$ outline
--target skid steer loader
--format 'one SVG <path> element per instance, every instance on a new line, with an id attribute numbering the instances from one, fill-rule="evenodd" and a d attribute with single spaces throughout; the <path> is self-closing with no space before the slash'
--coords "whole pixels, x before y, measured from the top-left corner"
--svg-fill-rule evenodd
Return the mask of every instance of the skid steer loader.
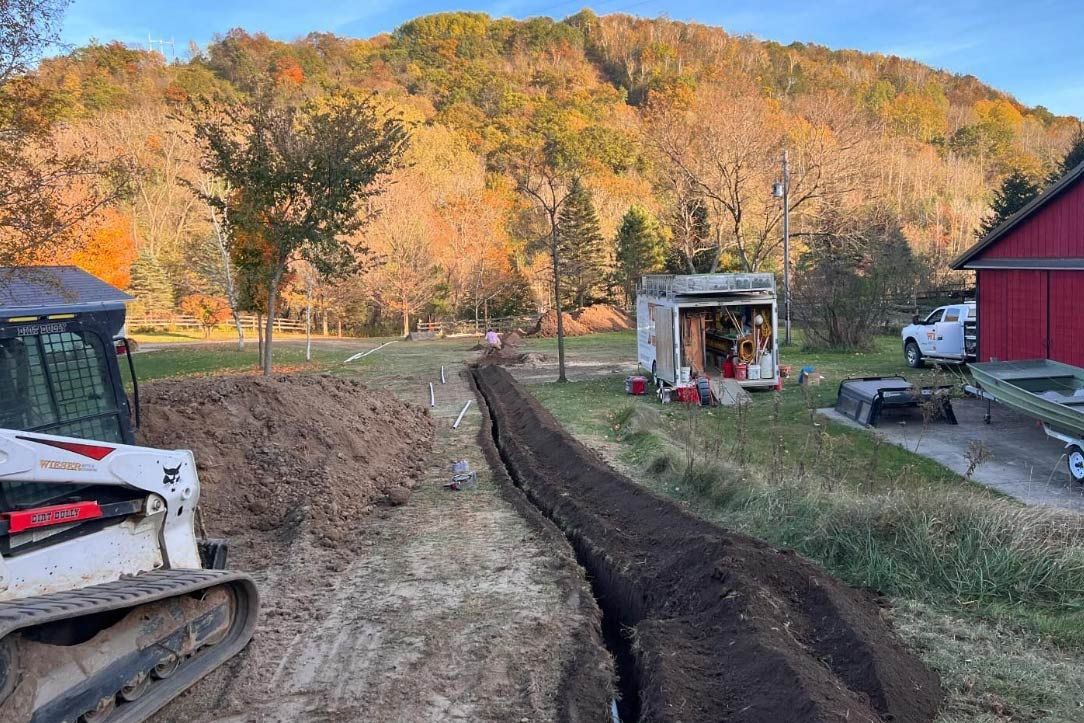
<path id="1" fill-rule="evenodd" d="M 192 452 L 135 447 L 130 417 L 138 415 L 138 402 L 130 404 L 122 383 L 118 353 L 126 353 L 127 343 L 115 338 L 123 327 L 126 296 L 75 269 L 53 270 L 60 290 L 5 278 L 0 268 L 0 721 L 113 723 L 144 720 L 178 694 L 243 649 L 252 637 L 258 610 L 257 589 L 249 576 L 224 570 L 226 547 L 222 540 L 198 540 L 193 529 L 200 489 Z"/>

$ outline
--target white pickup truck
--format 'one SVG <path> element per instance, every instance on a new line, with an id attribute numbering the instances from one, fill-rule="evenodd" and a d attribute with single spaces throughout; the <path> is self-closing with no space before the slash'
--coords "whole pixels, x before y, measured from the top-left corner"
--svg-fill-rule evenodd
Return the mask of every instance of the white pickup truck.
<path id="1" fill-rule="evenodd" d="M 975 301 L 938 307 L 923 320 L 916 314 L 912 323 L 902 330 L 903 351 L 908 367 L 921 368 L 927 358 L 935 361 L 963 363 L 977 359 L 977 317 Z"/>

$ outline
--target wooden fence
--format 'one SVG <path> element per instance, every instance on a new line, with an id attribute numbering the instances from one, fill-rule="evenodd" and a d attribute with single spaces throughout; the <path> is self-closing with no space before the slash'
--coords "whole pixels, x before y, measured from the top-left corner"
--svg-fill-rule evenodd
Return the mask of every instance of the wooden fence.
<path id="1" fill-rule="evenodd" d="M 449 320 L 433 320 L 427 321 L 419 320 L 416 324 L 416 331 L 424 333 L 432 333 L 438 335 L 482 335 L 489 329 L 494 329 L 499 332 L 504 333 L 518 328 L 529 329 L 537 322 L 537 316 L 510 316 L 489 319 Z"/>
<path id="2" fill-rule="evenodd" d="M 181 314 L 159 315 L 128 316 L 126 324 L 129 331 L 140 329 L 191 329 L 202 330 L 202 325 L 194 316 Z M 305 333 L 305 321 L 297 320 L 276 318 L 274 325 L 275 331 Z M 254 315 L 240 315 L 240 321 L 246 331 L 251 330 L 255 336 L 259 323 L 266 323 L 266 320 L 260 319 Z M 232 317 L 217 325 L 215 329 L 231 329 L 235 328 Z M 312 334 L 318 335 L 321 329 L 320 324 L 312 323 Z"/>

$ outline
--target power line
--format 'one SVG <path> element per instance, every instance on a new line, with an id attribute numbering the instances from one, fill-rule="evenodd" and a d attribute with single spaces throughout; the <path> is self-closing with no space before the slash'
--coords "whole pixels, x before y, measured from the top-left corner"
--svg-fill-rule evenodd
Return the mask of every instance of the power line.
<path id="1" fill-rule="evenodd" d="M 153 53 L 157 44 L 159 53 L 166 59 L 165 49 L 168 45 L 170 51 L 170 55 L 167 59 L 171 62 L 176 62 L 176 57 L 175 42 L 173 38 L 166 40 L 162 38 L 155 40 L 148 32 L 147 43 L 147 49 Z"/>

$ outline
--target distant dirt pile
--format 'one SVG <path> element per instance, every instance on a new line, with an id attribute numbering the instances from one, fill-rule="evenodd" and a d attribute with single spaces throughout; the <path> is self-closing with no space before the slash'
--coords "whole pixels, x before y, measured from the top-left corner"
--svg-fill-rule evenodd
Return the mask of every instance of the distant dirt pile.
<path id="1" fill-rule="evenodd" d="M 523 342 L 523 338 L 524 334 L 519 329 L 508 332 L 501 337 L 502 345 L 506 347 L 514 347 L 521 346 Z"/>
<path id="2" fill-rule="evenodd" d="M 592 333 L 614 331 L 620 331 L 634 328 L 634 320 L 625 312 L 610 305 L 604 304 L 596 304 L 580 310 L 572 316 L 580 324 L 588 328 Z"/>
<path id="3" fill-rule="evenodd" d="M 624 330 L 634 328 L 634 321 L 628 314 L 612 306 L 605 304 L 595 304 L 570 314 L 562 313 L 565 336 L 579 336 L 595 333 Z M 541 316 L 529 335 L 548 337 L 557 337 L 557 316 L 555 310 L 549 310 Z"/>
<path id="4" fill-rule="evenodd" d="M 540 316 L 536 324 L 530 332 L 530 336 L 550 337 L 557 337 L 557 313 L 551 309 Z M 578 336 L 590 333 L 587 328 L 574 320 L 571 314 L 566 312 L 562 314 L 565 336 Z"/>
<path id="5" fill-rule="evenodd" d="M 590 576 L 622 677 L 624 715 L 630 720 L 826 723 L 893 721 L 900 723 L 928 722 L 935 718 L 943 696 L 938 677 L 902 644 L 883 619 L 875 595 L 848 587 L 808 560 L 750 537 L 718 528 L 617 473 L 575 440 L 502 368 L 482 365 L 472 372 L 487 405 L 493 428 L 488 429 L 511 476 L 531 501 L 563 530 Z"/>
<path id="6" fill-rule="evenodd" d="M 212 535 L 231 538 L 231 550 L 249 559 L 237 560 L 238 566 L 251 569 L 269 563 L 260 554 L 265 544 L 305 529 L 317 543 L 334 546 L 349 541 L 359 517 L 376 502 L 404 503 L 421 473 L 424 454 L 431 442 L 434 427 L 427 410 L 401 402 L 389 392 L 373 390 L 356 381 L 328 376 L 292 376 L 274 378 L 228 376 L 162 381 L 145 385 L 140 443 L 161 448 L 186 448 L 194 451 L 201 482 L 200 516 Z"/>

